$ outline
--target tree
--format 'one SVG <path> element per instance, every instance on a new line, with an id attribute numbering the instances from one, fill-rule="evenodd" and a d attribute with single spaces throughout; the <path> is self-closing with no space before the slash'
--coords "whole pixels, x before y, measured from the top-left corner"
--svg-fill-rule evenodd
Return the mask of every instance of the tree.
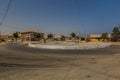
<path id="1" fill-rule="evenodd" d="M 117 42 L 115 41 L 120 41 L 120 25 L 117 25 L 119 26 L 115 26 L 113 29 L 112 34 L 112 41 Z"/>
<path id="2" fill-rule="evenodd" d="M 86 39 L 86 42 L 90 42 L 90 38 L 88 36 Z"/>
<path id="3" fill-rule="evenodd" d="M 40 33 L 35 33 L 35 37 L 39 40 L 44 38 L 44 35 Z"/>
<path id="4" fill-rule="evenodd" d="M 101 36 L 101 37 L 103 40 L 103 41 L 107 40 L 108 36 L 107 31 L 105 34 L 104 32 Z"/>
<path id="5" fill-rule="evenodd" d="M 52 35 L 51 33 L 47 35 L 48 39 L 53 39 L 53 33 Z"/>
<path id="6" fill-rule="evenodd" d="M 73 32 L 70 34 L 72 38 L 76 38 L 76 33 Z"/>
<path id="7" fill-rule="evenodd" d="M 78 39 L 80 39 L 80 37 L 78 36 L 75 37 Z"/>
<path id="8" fill-rule="evenodd" d="M 14 39 L 15 37 L 15 41 L 17 41 L 18 37 L 20 37 L 21 33 L 20 35 L 20 32 L 16 32 L 14 33 L 13 34 Z"/>
<path id="9" fill-rule="evenodd" d="M 64 41 L 65 41 L 65 36 L 63 35 L 61 35 L 61 40 Z"/>

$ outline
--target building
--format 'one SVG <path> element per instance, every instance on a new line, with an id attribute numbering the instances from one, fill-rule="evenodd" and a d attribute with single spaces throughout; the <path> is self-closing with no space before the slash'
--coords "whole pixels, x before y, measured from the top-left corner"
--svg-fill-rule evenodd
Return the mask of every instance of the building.
<path id="1" fill-rule="evenodd" d="M 36 40 L 36 36 L 34 35 L 37 33 L 41 33 L 39 34 L 44 35 L 44 33 L 38 31 L 32 30 L 27 30 L 29 31 L 22 32 L 21 35 L 22 41 L 35 41 Z"/>
<path id="2" fill-rule="evenodd" d="M 4 39 L 6 41 L 13 39 L 13 36 L 11 35 L 1 35 L 0 38 Z"/>
<path id="3" fill-rule="evenodd" d="M 61 35 L 57 34 L 56 34 L 54 35 L 53 36 L 54 40 L 60 41 L 61 39 Z"/>
<path id="4" fill-rule="evenodd" d="M 92 34 L 90 35 L 89 36 L 90 41 L 102 41 L 102 36 L 101 38 L 102 34 Z M 108 34 L 107 41 L 111 41 L 111 34 Z"/>

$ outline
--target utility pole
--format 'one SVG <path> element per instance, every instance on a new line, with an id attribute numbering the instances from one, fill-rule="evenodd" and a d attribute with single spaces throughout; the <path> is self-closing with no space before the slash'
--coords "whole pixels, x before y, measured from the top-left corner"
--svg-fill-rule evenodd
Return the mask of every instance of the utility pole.
<path id="1" fill-rule="evenodd" d="M 80 31 L 78 35 L 79 39 L 78 43 L 80 43 L 81 39 L 81 34 Z"/>
<path id="2" fill-rule="evenodd" d="M 1 37 L 1 32 L 2 34 L 1 29 L 1 22 L 0 25 L 0 39 Z"/>

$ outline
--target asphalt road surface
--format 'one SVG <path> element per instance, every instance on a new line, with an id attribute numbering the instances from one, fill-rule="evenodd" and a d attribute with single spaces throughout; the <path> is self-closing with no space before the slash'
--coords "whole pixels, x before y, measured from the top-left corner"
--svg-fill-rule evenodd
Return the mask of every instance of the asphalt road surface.
<path id="1" fill-rule="evenodd" d="M 120 46 L 117 46 L 113 45 L 109 47 L 100 49 L 86 50 L 47 50 L 31 48 L 27 47 L 27 45 L 18 44 L 12 43 L 8 43 L 10 44 L 1 45 L 0 48 L 0 80 L 120 80 Z"/>

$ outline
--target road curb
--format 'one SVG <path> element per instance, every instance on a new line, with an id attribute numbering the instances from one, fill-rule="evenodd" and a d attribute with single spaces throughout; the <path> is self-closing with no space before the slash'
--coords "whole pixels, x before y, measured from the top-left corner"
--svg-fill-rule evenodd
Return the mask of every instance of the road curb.
<path id="1" fill-rule="evenodd" d="M 77 46 L 79 45 L 73 46 L 66 46 L 52 45 L 38 45 L 30 43 L 27 45 L 30 47 L 44 49 L 56 49 L 69 50 L 77 50 L 90 49 L 103 48 L 110 46 L 112 44 L 101 44 L 93 46 Z"/>

